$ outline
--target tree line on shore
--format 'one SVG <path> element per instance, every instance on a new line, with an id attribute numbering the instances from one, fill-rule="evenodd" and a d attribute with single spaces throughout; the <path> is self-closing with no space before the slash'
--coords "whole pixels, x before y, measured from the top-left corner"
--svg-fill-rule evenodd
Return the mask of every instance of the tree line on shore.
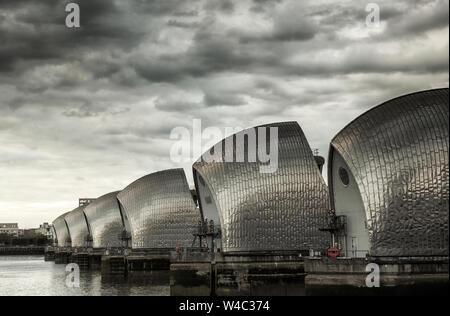
<path id="1" fill-rule="evenodd" d="M 28 236 L 12 236 L 8 234 L 0 234 L 0 247 L 13 246 L 44 246 L 49 245 L 53 242 L 44 235 L 39 233 L 33 233 Z"/>

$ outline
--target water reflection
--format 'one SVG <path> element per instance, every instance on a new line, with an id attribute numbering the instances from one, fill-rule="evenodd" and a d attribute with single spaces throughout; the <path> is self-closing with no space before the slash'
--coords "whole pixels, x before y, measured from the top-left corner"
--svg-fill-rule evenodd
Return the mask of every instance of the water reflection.
<path id="1" fill-rule="evenodd" d="M 102 280 L 101 275 L 99 271 L 89 272 L 80 272 L 80 288 L 67 288 L 66 281 L 67 274 L 65 270 L 65 265 L 55 265 L 54 262 L 44 262 L 43 256 L 8 256 L 4 257 L 0 256 L 0 296 L 4 296 L 8 295 L 15 296 L 168 296 L 170 292 L 167 275 L 152 274 L 151 278 L 137 278 L 131 282 L 122 278 L 118 278 L 114 280 Z M 149 279 L 153 279 L 153 281 L 144 281 Z"/>

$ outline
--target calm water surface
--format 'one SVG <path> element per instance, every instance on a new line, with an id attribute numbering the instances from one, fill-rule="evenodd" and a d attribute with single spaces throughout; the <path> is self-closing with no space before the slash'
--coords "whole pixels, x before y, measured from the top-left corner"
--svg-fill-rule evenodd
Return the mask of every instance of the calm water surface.
<path id="1" fill-rule="evenodd" d="M 57 265 L 53 262 L 45 262 L 43 256 L 0 256 L 0 296 L 167 296 L 170 292 L 169 285 L 130 284 L 123 282 L 106 283 L 102 281 L 100 272 L 81 272 L 79 288 L 68 288 L 66 285 L 66 278 L 68 274 L 65 270 L 65 265 Z"/>

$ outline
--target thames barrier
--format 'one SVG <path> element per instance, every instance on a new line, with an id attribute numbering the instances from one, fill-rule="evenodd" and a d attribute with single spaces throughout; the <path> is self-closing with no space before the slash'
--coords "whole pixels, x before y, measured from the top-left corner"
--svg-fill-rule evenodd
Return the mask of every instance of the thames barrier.
<path id="1" fill-rule="evenodd" d="M 338 293 L 343 286 L 353 291 L 398 291 L 419 288 L 436 289 L 448 288 L 449 224 L 449 108 L 448 89 L 436 89 L 413 93 L 393 99 L 374 107 L 348 124 L 331 140 L 327 162 L 328 186 L 322 176 L 323 158 L 314 154 L 298 122 L 279 122 L 241 131 L 224 139 L 202 155 L 192 166 L 194 188 L 189 187 L 189 182 L 183 169 L 162 170 L 142 177 L 120 191 L 109 193 L 58 217 L 53 222 L 55 240 L 52 247 L 47 247 L 45 258 L 59 264 L 77 263 L 83 270 L 99 270 L 106 281 L 142 279 L 169 284 L 171 295 L 235 296 L 240 295 L 304 295 L 307 290 L 311 293 Z M 267 138 L 250 147 L 251 139 L 261 139 L 261 130 L 277 129 L 278 162 L 275 172 L 261 173 L 260 164 L 252 159 L 258 151 L 264 152 L 271 144 Z M 379 287 L 367 287 L 367 276 L 370 271 L 379 272 Z M 221 148 L 221 159 L 211 161 L 210 157 L 215 148 Z M 225 156 L 243 158 L 229 163 Z M 242 146 L 236 145 L 235 139 L 245 139 Z"/>

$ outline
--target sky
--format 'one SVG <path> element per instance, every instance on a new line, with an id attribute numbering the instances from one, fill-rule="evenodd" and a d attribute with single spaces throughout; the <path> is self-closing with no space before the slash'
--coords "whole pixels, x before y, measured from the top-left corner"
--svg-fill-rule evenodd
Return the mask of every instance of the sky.
<path id="1" fill-rule="evenodd" d="M 0 222 L 18 222 L 21 228 L 35 227 L 77 207 L 79 197 L 93 198 L 121 189 L 142 176 L 162 169 L 183 167 L 192 185 L 191 163 L 177 163 L 170 160 L 170 150 L 176 141 L 170 138 L 171 129 L 178 127 L 192 128 L 193 119 L 201 119 L 202 127 L 248 127 L 280 121 L 298 121 L 310 144 L 326 157 L 331 139 L 349 122 L 372 107 L 397 96 L 416 91 L 449 86 L 449 1 L 375 1 L 380 9 L 380 24 L 376 26 L 366 24 L 366 1 L 227 0 L 78 0 L 80 11 L 80 28 L 67 28 L 65 7 L 69 0 L 0 0 Z"/>

